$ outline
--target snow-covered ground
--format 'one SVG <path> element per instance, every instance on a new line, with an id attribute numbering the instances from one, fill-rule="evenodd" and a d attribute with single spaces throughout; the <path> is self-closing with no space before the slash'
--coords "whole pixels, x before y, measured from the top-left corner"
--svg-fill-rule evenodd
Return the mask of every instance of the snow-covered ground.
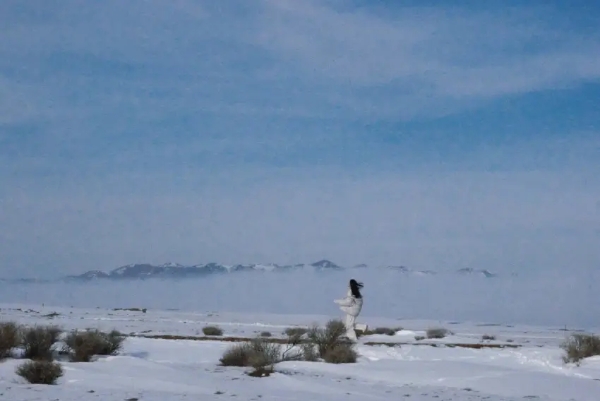
<path id="1" fill-rule="evenodd" d="M 244 374 L 246 369 L 220 367 L 218 360 L 229 343 L 216 341 L 172 340 L 135 337 L 127 338 L 122 352 L 118 356 L 102 357 L 91 363 L 63 363 L 65 373 L 56 386 L 29 385 L 13 372 L 21 360 L 7 360 L 0 363 L 0 399 L 13 401 L 30 400 L 154 400 L 159 401 L 220 399 L 229 398 L 243 400 L 386 400 L 407 398 L 414 400 L 561 400 L 596 401 L 600 399 L 600 358 L 587 359 L 579 367 L 562 364 L 562 351 L 558 346 L 568 332 L 541 327 L 376 318 L 365 317 L 360 320 L 370 326 L 403 327 L 395 336 L 375 335 L 362 337 L 357 347 L 360 357 L 357 364 L 334 365 L 318 362 L 285 362 L 277 365 L 277 373 L 267 378 L 253 378 Z M 38 305 L 0 304 L 0 321 L 12 320 L 24 324 L 57 324 L 65 329 L 82 328 L 117 329 L 127 334 L 148 335 L 172 334 L 186 336 L 202 336 L 201 328 L 210 323 L 223 327 L 226 336 L 254 336 L 264 330 L 278 337 L 285 328 L 326 322 L 329 316 L 236 314 L 213 311 L 193 312 L 158 310 L 140 311 L 43 307 Z M 476 349 L 422 345 L 426 343 L 481 343 L 483 334 L 494 335 L 497 339 L 486 343 L 511 344 L 519 348 L 492 348 Z M 414 337 L 423 334 L 426 329 L 434 326 L 446 327 L 454 333 L 445 339 L 416 341 Z M 373 341 L 403 344 L 395 347 L 364 345 Z"/>

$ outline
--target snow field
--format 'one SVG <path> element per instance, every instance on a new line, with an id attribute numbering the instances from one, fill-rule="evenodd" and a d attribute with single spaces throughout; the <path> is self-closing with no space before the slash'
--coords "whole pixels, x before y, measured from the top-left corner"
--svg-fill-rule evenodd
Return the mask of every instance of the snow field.
<path id="1" fill-rule="evenodd" d="M 332 365 L 321 362 L 284 362 L 277 365 L 275 374 L 265 378 L 253 378 L 246 375 L 247 368 L 219 367 L 219 359 L 230 343 L 214 341 L 174 340 L 128 337 L 120 354 L 116 356 L 100 357 L 89 363 L 62 362 L 65 373 L 56 386 L 30 385 L 13 372 L 23 360 L 10 359 L 0 362 L 0 400 L 14 401 L 29 400 L 125 400 L 132 399 L 157 401 L 230 399 L 247 400 L 380 400 L 399 399 L 422 400 L 521 400 L 525 399 L 595 401 L 600 400 L 600 357 L 586 359 L 581 366 L 565 365 L 561 360 L 562 350 L 557 346 L 567 333 L 551 328 L 422 321 L 400 321 L 388 319 L 363 318 L 370 326 L 405 327 L 394 336 L 376 335 L 361 338 L 357 347 L 360 356 L 357 364 Z M 260 331 L 271 331 L 276 338 L 287 327 L 327 321 L 327 316 L 259 315 L 207 312 L 152 311 L 142 312 L 12 305 L 0 305 L 0 321 L 12 320 L 22 324 L 55 324 L 66 330 L 77 328 L 117 329 L 127 334 L 148 335 L 172 334 L 202 336 L 201 328 L 208 324 L 222 326 L 226 335 L 254 337 Z M 496 340 L 485 343 L 505 343 L 510 338 L 519 348 L 470 349 L 466 348 L 409 344 L 394 347 L 364 345 L 372 341 L 415 343 L 414 336 L 423 334 L 427 327 L 446 327 L 456 333 L 444 339 L 423 341 L 446 343 L 480 343 L 482 333 L 496 335 Z M 54 312 L 59 314 L 51 318 L 46 316 Z"/>

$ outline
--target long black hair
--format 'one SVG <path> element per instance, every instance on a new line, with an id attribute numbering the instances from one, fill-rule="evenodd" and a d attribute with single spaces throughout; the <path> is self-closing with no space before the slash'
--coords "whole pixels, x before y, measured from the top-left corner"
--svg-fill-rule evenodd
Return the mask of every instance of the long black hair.
<path id="1" fill-rule="evenodd" d="M 355 298 L 362 298 L 362 296 L 359 289 L 363 287 L 363 284 L 358 282 L 354 279 L 351 279 L 350 282 L 350 287 L 352 294 Z"/>

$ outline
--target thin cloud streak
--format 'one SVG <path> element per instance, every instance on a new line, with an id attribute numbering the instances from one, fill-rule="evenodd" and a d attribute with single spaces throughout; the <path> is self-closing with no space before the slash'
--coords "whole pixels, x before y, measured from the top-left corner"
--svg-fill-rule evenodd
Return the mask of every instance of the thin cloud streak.
<path id="1" fill-rule="evenodd" d="M 392 100 L 398 105 L 397 112 L 417 102 L 419 109 L 413 111 L 421 116 L 436 112 L 428 108 L 433 105 L 450 107 L 455 100 L 465 101 L 467 107 L 471 99 L 492 99 L 498 97 L 565 87 L 588 82 L 597 82 L 600 77 L 600 37 L 576 34 L 565 30 L 559 33 L 560 27 L 544 25 L 539 16 L 555 14 L 543 8 L 526 7 L 514 9 L 512 13 L 484 13 L 466 9 L 413 7 L 400 9 L 387 18 L 362 11 L 335 10 L 324 2 L 266 1 L 266 11 L 260 23 L 261 31 L 256 40 L 267 49 L 288 61 L 288 66 L 301 75 L 320 81 L 331 80 L 354 88 L 355 113 L 363 111 L 374 112 L 377 108 L 359 100 L 368 88 L 387 85 L 397 89 Z"/>
<path id="2" fill-rule="evenodd" d="M 555 16 L 556 12 L 528 7 L 514 9 L 511 13 L 492 14 L 464 9 L 401 8 L 385 17 L 360 10 L 337 10 L 328 2 L 259 1 L 251 4 L 239 2 L 220 8 L 209 2 L 178 1 L 168 5 L 158 2 L 104 2 L 98 5 L 73 0 L 46 5 L 43 20 L 34 6 L 18 5 L 25 10 L 18 13 L 6 5 L 6 15 L 11 15 L 0 50 L 0 68 L 22 83 L 10 88 L 0 85 L 1 94 L 29 98 L 30 108 L 48 111 L 50 97 L 56 104 L 52 112 L 62 114 L 67 107 L 72 114 L 90 113 L 98 119 L 98 107 L 107 114 L 124 105 L 137 105 L 149 115 L 166 115 L 177 110 L 201 110 L 229 114 L 334 117 L 352 112 L 355 116 L 411 119 L 457 112 L 472 107 L 480 100 L 596 82 L 600 77 L 600 37 L 575 33 L 563 26 L 547 26 L 540 17 Z M 42 96 L 26 95 L 29 85 L 35 86 Z M 153 87 L 156 91 L 144 91 L 142 87 Z M 15 63 L 29 67 L 18 70 Z"/>

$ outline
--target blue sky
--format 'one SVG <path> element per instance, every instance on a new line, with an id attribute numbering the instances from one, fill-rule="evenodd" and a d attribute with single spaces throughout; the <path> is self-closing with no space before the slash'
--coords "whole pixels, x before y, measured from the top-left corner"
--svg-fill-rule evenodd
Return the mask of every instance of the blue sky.
<path id="1" fill-rule="evenodd" d="M 52 276 L 96 268 L 105 270 L 132 262 L 295 262 L 329 258 L 341 263 L 405 264 L 418 268 L 488 267 L 497 270 L 541 271 L 545 269 L 598 268 L 600 237 L 600 113 L 600 7 L 557 2 L 419 2 L 317 0 L 197 1 L 3 1 L 0 7 L 0 220 L 0 276 Z"/>

